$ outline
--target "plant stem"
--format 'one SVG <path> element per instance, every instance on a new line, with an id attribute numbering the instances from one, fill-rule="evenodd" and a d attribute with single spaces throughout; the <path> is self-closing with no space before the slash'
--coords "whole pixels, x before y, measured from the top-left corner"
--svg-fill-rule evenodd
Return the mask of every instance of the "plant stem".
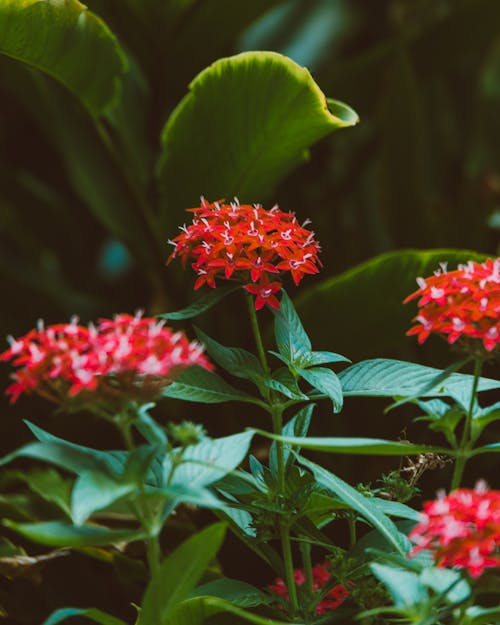
<path id="1" fill-rule="evenodd" d="M 350 540 L 350 545 L 352 548 L 355 544 L 357 539 L 356 532 L 356 514 L 352 512 L 348 512 L 348 520 Z"/>
<path id="2" fill-rule="evenodd" d="M 247 292 L 246 296 L 252 330 L 255 339 L 258 355 L 263 368 L 267 375 L 269 373 L 269 368 L 266 355 L 264 348 L 261 334 L 256 312 L 254 305 L 252 296 Z"/>
<path id="3" fill-rule="evenodd" d="M 302 557 L 302 561 L 305 575 L 305 587 L 310 598 L 312 598 L 313 594 L 313 577 L 312 573 L 311 552 L 311 543 L 300 542 L 300 549 Z"/>
<path id="4" fill-rule="evenodd" d="M 161 561 L 161 554 L 158 536 L 155 534 L 148 539 L 147 544 L 147 559 L 152 578 L 157 573 L 160 567 Z"/>
<path id="5" fill-rule="evenodd" d="M 459 446 L 452 479 L 451 490 L 454 490 L 460 486 L 466 462 L 467 462 L 471 439 L 472 420 L 478 386 L 482 368 L 483 361 L 480 357 L 475 359 L 474 375 L 469 406 Z"/>

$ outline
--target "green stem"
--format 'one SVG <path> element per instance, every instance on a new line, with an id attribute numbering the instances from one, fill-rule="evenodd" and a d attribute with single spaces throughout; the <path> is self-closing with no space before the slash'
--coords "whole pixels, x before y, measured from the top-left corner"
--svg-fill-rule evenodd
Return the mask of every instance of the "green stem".
<path id="1" fill-rule="evenodd" d="M 472 420 L 478 386 L 482 368 L 483 362 L 481 358 L 475 359 L 474 376 L 469 406 L 459 446 L 452 479 L 451 490 L 454 490 L 460 486 L 464 470 L 469 454 L 471 439 Z"/>
<path id="2" fill-rule="evenodd" d="M 300 548 L 304 572 L 305 576 L 305 587 L 308 595 L 311 599 L 313 595 L 313 577 L 312 573 L 311 550 L 311 543 L 300 542 Z"/>
<path id="3" fill-rule="evenodd" d="M 285 572 L 285 580 L 289 596 L 292 618 L 297 613 L 298 607 L 297 590 L 294 575 L 294 569 L 291 546 L 289 526 L 286 522 L 280 521 L 280 535 Z"/>
<path id="4" fill-rule="evenodd" d="M 248 292 L 246 296 L 252 330 L 256 344 L 258 355 L 263 368 L 267 375 L 269 372 L 270 371 L 263 343 L 259 325 L 255 308 L 252 296 Z"/>
<path id="5" fill-rule="evenodd" d="M 349 512 L 348 520 L 350 540 L 350 546 L 353 547 L 356 543 L 357 539 L 356 530 L 356 514 L 352 512 Z"/>
<path id="6" fill-rule="evenodd" d="M 152 577 L 156 575 L 160 567 L 161 561 L 161 553 L 158 536 L 155 534 L 148 539 L 147 544 L 147 555 L 148 563 L 151 574 Z"/>

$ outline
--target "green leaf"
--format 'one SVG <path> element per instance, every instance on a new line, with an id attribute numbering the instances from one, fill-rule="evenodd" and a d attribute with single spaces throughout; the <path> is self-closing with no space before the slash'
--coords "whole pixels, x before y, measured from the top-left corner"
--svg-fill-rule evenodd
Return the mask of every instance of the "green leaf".
<path id="1" fill-rule="evenodd" d="M 167 437 L 164 431 L 149 414 L 149 410 L 156 405 L 152 403 L 144 404 L 137 411 L 138 418 L 134 423 L 135 426 L 147 441 L 151 444 L 156 444 L 166 449 L 167 443 Z"/>
<path id="2" fill-rule="evenodd" d="M 70 517 L 71 515 L 70 503 L 71 499 L 71 490 L 72 486 L 70 480 L 63 478 L 56 470 L 49 468 L 32 470 L 28 473 L 16 472 L 16 478 L 26 483 L 32 491 L 36 493 L 47 501 L 54 503 Z"/>
<path id="3" fill-rule="evenodd" d="M 198 328 L 194 329 L 199 340 L 205 347 L 207 352 L 215 362 L 232 375 L 240 378 L 258 381 L 266 377 L 264 370 L 255 355 L 248 351 L 240 348 L 226 347 L 211 338 Z"/>
<path id="4" fill-rule="evenodd" d="M 330 364 L 340 362 L 351 362 L 351 360 L 344 356 L 332 352 L 326 351 L 314 351 L 309 354 L 304 356 L 300 358 L 300 365 L 302 368 L 320 365 L 325 364 Z"/>
<path id="5" fill-rule="evenodd" d="M 55 625 L 74 616 L 81 616 L 101 625 L 127 625 L 124 621 L 94 608 L 65 608 L 54 611 L 41 625 Z"/>
<path id="6" fill-rule="evenodd" d="M 238 286 L 227 286 L 219 287 L 216 289 L 209 289 L 199 297 L 189 306 L 179 311 L 165 313 L 158 315 L 159 318 L 169 320 L 168 321 L 189 319 L 197 316 L 210 309 L 227 296 L 232 293 L 241 288 L 239 284 Z"/>
<path id="7" fill-rule="evenodd" d="M 28 539 L 47 546 L 64 547 L 78 547 L 112 545 L 121 542 L 129 542 L 144 538 L 144 532 L 138 530 L 126 529 L 114 530 L 94 525 L 76 526 L 63 522 L 56 521 L 41 523 L 32 523 L 22 524 L 4 520 L 3 524 Z"/>
<path id="8" fill-rule="evenodd" d="M 228 473 L 238 467 L 247 454 L 254 432 L 248 431 L 216 439 L 207 439 L 195 445 L 187 447 L 182 456 L 181 462 L 176 468 L 169 485 L 177 486 L 188 485 L 192 487 L 205 487 L 221 479 Z M 164 461 L 164 474 L 169 476 L 172 466 L 172 458 L 167 455 Z"/>
<path id="9" fill-rule="evenodd" d="M 500 451 L 500 443 L 493 443 L 491 444 L 485 445 L 475 449 L 474 450 L 470 452 L 471 456 L 478 455 L 486 453 L 499 453 Z"/>
<path id="10" fill-rule="evenodd" d="M 311 342 L 303 326 L 291 300 L 283 289 L 281 298 L 279 311 L 273 311 L 275 316 L 275 322 L 274 327 L 276 342 L 280 354 L 285 363 L 292 366 L 300 362 L 302 358 L 310 354 L 312 347 Z"/>
<path id="11" fill-rule="evenodd" d="M 307 400 L 308 396 L 303 393 L 298 386 L 297 379 L 287 367 L 281 367 L 273 373 L 272 378 L 267 378 L 263 384 L 268 387 L 279 392 L 286 397 L 290 399 L 302 399 Z"/>
<path id="12" fill-rule="evenodd" d="M 400 554 L 405 555 L 410 547 L 408 539 L 399 532 L 394 524 L 369 498 L 365 497 L 352 487 L 338 477 L 324 469 L 320 466 L 298 455 L 296 460 L 312 472 L 319 486 L 333 492 L 337 497 L 349 505 L 352 509 L 357 511 L 363 517 L 376 529 L 380 532 L 389 543 L 393 545 Z"/>
<path id="13" fill-rule="evenodd" d="M 386 586 L 390 593 L 396 607 L 413 607 L 428 601 L 428 595 L 422 583 L 419 578 L 418 574 L 384 564 L 372 563 L 370 568 L 377 579 L 378 579 Z"/>
<path id="14" fill-rule="evenodd" d="M 298 374 L 309 383 L 312 387 L 325 394 L 330 398 L 333 404 L 333 412 L 338 413 L 342 409 L 343 401 L 343 396 L 342 387 L 339 378 L 334 372 L 327 368 L 321 367 L 316 367 L 308 369 L 304 369 L 297 367 L 296 369 Z"/>
<path id="15" fill-rule="evenodd" d="M 486 608 L 479 606 L 472 606 L 466 609 L 466 617 L 463 621 L 468 625 L 492 625 L 493 623 L 497 623 L 500 618 L 500 607 L 494 607 Z"/>
<path id="16" fill-rule="evenodd" d="M 300 409 L 293 418 L 288 421 L 284 426 L 282 432 L 283 437 L 306 437 L 310 424 L 311 418 L 316 404 L 309 404 Z M 273 442 L 270 449 L 269 456 L 269 466 L 274 476 L 277 476 L 278 471 L 277 454 L 277 447 L 276 442 Z M 283 457 L 286 467 L 290 464 L 293 458 L 290 445 L 285 444 L 283 447 Z M 295 449 L 295 453 L 299 453 L 300 447 Z"/>
<path id="17" fill-rule="evenodd" d="M 390 359 L 373 359 L 357 363 L 340 372 L 338 376 L 341 382 L 344 396 L 413 397 L 433 380 L 437 380 L 437 386 L 426 391 L 423 396 L 429 397 L 436 396 L 450 396 L 463 406 L 467 406 L 473 379 L 473 375 L 454 373 L 439 383 L 441 370 L 419 364 Z M 485 378 L 481 378 L 478 387 L 479 392 L 500 388 L 500 381 Z"/>
<path id="18" fill-rule="evenodd" d="M 304 291 L 295 304 L 314 344 L 320 341 L 324 345 L 334 346 L 335 351 L 348 354 L 355 361 L 375 355 L 393 352 L 405 345 L 418 347 L 413 337 L 405 338 L 405 334 L 411 326 L 411 319 L 416 315 L 416 306 L 412 304 L 402 305 L 403 300 L 417 289 L 416 278 L 432 274 L 442 261 L 447 261 L 450 267 L 472 260 L 483 262 L 487 256 L 466 250 L 435 249 L 426 251 L 408 250 L 390 252 L 371 259 L 341 274 L 318 283 Z"/>
<path id="19" fill-rule="evenodd" d="M 308 157 L 308 147 L 337 128 L 349 126 L 357 121 L 357 115 L 337 117 L 329 111 L 325 97 L 307 70 L 284 56 L 273 52 L 247 52 L 235 56 L 218 60 L 203 71 L 191 82 L 188 93 L 170 116 L 162 133 L 162 150 L 157 171 L 164 192 L 163 225 L 177 221 L 182 210 L 195 204 L 201 194 L 212 200 L 237 196 L 243 201 L 252 202 L 264 199 L 284 176 Z"/>
<path id="20" fill-rule="evenodd" d="M 256 429 L 255 432 L 267 438 L 280 441 L 290 446 L 327 452 L 345 454 L 368 455 L 386 455 L 390 456 L 415 455 L 425 453 L 447 453 L 450 451 L 444 448 L 394 441 L 372 438 L 342 437 L 305 437 L 281 436 L 264 431 Z"/>
<path id="21" fill-rule="evenodd" d="M 420 575 L 420 579 L 423 585 L 433 590 L 438 594 L 445 594 L 446 599 L 454 603 L 460 603 L 466 600 L 471 595 L 471 588 L 459 571 L 447 569 L 442 567 L 438 568 L 434 567 L 428 567 L 423 569 Z"/>
<path id="22" fill-rule="evenodd" d="M 116 38 L 106 25 L 77 0 L 4 0 L 0 5 L 0 53 L 30 65 L 53 77 L 67 87 L 85 106 L 92 115 L 97 116 L 113 103 L 121 83 L 121 77 L 127 66 L 126 57 Z"/>
<path id="23" fill-rule="evenodd" d="M 72 519 L 75 524 L 82 525 L 94 512 L 105 508 L 120 498 L 132 492 L 135 488 L 135 484 L 128 482 L 121 482 L 103 473 L 89 471 L 81 474 L 75 482 L 72 494 Z"/>
<path id="24" fill-rule="evenodd" d="M 162 395 L 166 397 L 201 403 L 221 403 L 229 401 L 242 401 L 261 404 L 260 401 L 234 388 L 217 375 L 203 368 L 196 366 L 189 368 L 174 382 L 163 390 Z"/>
<path id="25" fill-rule="evenodd" d="M 189 595 L 217 553 L 223 541 L 225 534 L 225 524 L 219 523 L 211 526 L 192 536 L 175 549 L 162 563 L 158 571 L 151 580 L 145 592 L 137 625 L 159 625 L 165 623 L 172 610 Z"/>
<path id="26" fill-rule="evenodd" d="M 270 602 L 270 598 L 261 591 L 248 583 L 238 580 L 226 578 L 220 578 L 205 584 L 194 589 L 189 598 L 205 596 L 220 598 L 230 602 L 233 605 L 241 607 L 253 607 Z"/>

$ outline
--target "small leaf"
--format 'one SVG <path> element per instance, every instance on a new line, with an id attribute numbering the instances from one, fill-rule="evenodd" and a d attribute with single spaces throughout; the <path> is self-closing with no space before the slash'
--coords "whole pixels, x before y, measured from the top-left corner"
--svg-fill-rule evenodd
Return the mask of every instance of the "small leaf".
<path id="1" fill-rule="evenodd" d="M 316 479 L 318 485 L 332 492 L 368 521 L 373 527 L 379 531 L 390 544 L 392 544 L 401 555 L 405 555 L 410 547 L 409 540 L 399 532 L 394 524 L 369 498 L 365 497 L 355 489 L 335 475 L 329 472 L 318 465 L 298 455 L 297 461 L 311 471 Z"/>
<path id="2" fill-rule="evenodd" d="M 344 356 L 332 352 L 326 351 L 315 351 L 303 356 L 299 358 L 298 365 L 303 368 L 325 364 L 330 364 L 340 362 L 346 362 L 350 363 L 352 361 Z"/>
<path id="3" fill-rule="evenodd" d="M 396 607 L 411 608 L 428 601 L 428 595 L 422 583 L 419 578 L 418 574 L 384 564 L 372 563 L 370 568 L 377 579 L 378 579 L 386 586 L 390 593 Z"/>
<path id="4" fill-rule="evenodd" d="M 174 608 L 189 595 L 219 550 L 225 535 L 225 524 L 219 523 L 207 528 L 190 537 L 172 552 L 162 563 L 158 571 L 151 580 L 145 592 L 137 625 L 153 625 L 167 622 L 167 618 Z"/>
<path id="5" fill-rule="evenodd" d="M 438 594 L 444 594 L 446 599 L 454 603 L 460 603 L 466 600 L 471 595 L 471 588 L 459 571 L 444 568 L 428 567 L 423 569 L 420 575 L 420 579 L 423 585 L 433 590 Z"/>
<path id="6" fill-rule="evenodd" d="M 124 621 L 101 611 L 95 608 L 65 608 L 54 611 L 41 625 L 56 625 L 74 616 L 81 616 L 101 625 L 127 625 Z"/>
<path id="7" fill-rule="evenodd" d="M 93 525 L 78 526 L 56 521 L 41 523 L 22 524 L 4 520 L 3 524 L 28 539 L 45 545 L 59 547 L 78 547 L 110 545 L 121 542 L 129 542 L 145 538 L 144 532 L 137 530 L 128 529 L 112 530 L 105 527 Z"/>
<path id="8" fill-rule="evenodd" d="M 308 396 L 301 391 L 298 385 L 296 378 L 287 367 L 282 367 L 273 373 L 273 377 L 265 380 L 265 385 L 270 388 L 279 392 L 286 397 L 290 399 L 302 399 L 307 400 Z"/>
<path id="9" fill-rule="evenodd" d="M 190 598 L 205 596 L 216 597 L 228 601 L 233 605 L 241 607 L 253 607 L 270 602 L 270 597 L 266 595 L 261 591 L 248 583 L 238 580 L 226 578 L 220 578 L 205 584 L 194 589 L 190 595 Z"/>
<path id="10" fill-rule="evenodd" d="M 494 607 L 486 608 L 479 606 L 472 606 L 466 609 L 466 617 L 463 622 L 467 625 L 491 625 L 498 622 L 500 619 L 500 607 Z"/>
<path id="11" fill-rule="evenodd" d="M 302 369 L 297 367 L 297 373 L 311 385 L 312 387 L 325 394 L 330 398 L 333 404 L 333 411 L 336 413 L 342 409 L 343 401 L 343 393 L 341 384 L 337 375 L 329 369 L 322 367 L 316 367 L 309 369 Z"/>
<path id="12" fill-rule="evenodd" d="M 216 289 L 211 289 L 206 292 L 187 307 L 179 311 L 165 313 L 158 315 L 159 318 L 171 321 L 176 320 L 181 320 L 193 318 L 210 309 L 227 296 L 242 287 L 240 285 L 236 286 L 229 286 L 219 287 Z"/>
<path id="13" fill-rule="evenodd" d="M 261 403 L 260 401 L 234 388 L 217 375 L 203 368 L 197 366 L 193 366 L 188 369 L 174 382 L 163 390 L 162 395 L 166 397 L 201 403 L 221 403 L 231 401 L 241 401 L 253 403 Z"/>
<path id="14" fill-rule="evenodd" d="M 300 359 L 311 352 L 312 346 L 308 336 L 304 329 L 299 317 L 296 312 L 292 302 L 283 289 L 280 304 L 280 311 L 273 311 L 275 316 L 275 323 L 274 327 L 276 342 L 279 352 L 284 362 L 289 365 L 294 366 Z"/>
<path id="15" fill-rule="evenodd" d="M 199 340 L 205 347 L 207 352 L 212 359 L 230 374 L 240 378 L 256 381 L 264 379 L 266 375 L 260 363 L 254 354 L 243 349 L 224 346 L 211 338 L 198 328 L 195 328 L 196 333 Z"/>
<path id="16" fill-rule="evenodd" d="M 285 424 L 282 431 L 284 437 L 306 437 L 310 425 L 312 414 L 316 404 L 310 404 L 300 409 L 292 419 Z M 273 442 L 270 449 L 269 456 L 269 466 L 274 476 L 277 476 L 277 449 L 276 442 Z M 289 465 L 293 459 L 290 445 L 285 444 L 283 447 L 283 455 L 285 466 Z M 300 447 L 295 449 L 295 453 L 299 453 Z"/>

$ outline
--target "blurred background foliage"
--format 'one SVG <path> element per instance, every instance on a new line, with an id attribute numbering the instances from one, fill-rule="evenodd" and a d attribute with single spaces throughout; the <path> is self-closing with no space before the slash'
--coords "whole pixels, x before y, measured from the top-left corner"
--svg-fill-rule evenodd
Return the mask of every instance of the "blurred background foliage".
<path id="1" fill-rule="evenodd" d="M 309 160 L 276 185 L 261 190 L 262 197 L 240 196 L 240 201 L 278 203 L 283 210 L 295 210 L 300 220 L 309 217 L 323 247 L 321 275 L 304 281 L 299 291 L 289 285 L 317 348 L 339 351 L 355 360 L 376 356 L 391 356 L 443 366 L 455 357 L 437 340 L 421 348 L 404 335 L 415 309 L 400 302 L 415 286 L 415 276 L 430 273 L 441 259 L 453 264 L 474 257 L 468 249 L 486 255 L 499 254 L 500 204 L 500 5 L 499 0 L 255 0 L 246 3 L 223 0 L 88 0 L 87 4 L 117 36 L 121 51 L 102 48 L 95 58 L 67 57 L 68 87 L 16 60 L 0 54 L 0 272 L 2 287 L 0 336 L 23 334 L 41 317 L 51 324 L 78 314 L 83 321 L 141 308 L 152 314 L 183 307 L 192 299 L 193 278 L 176 263 L 164 267 L 169 251 L 166 239 L 174 237 L 186 206 L 169 205 L 161 232 L 151 224 L 151 206 L 162 206 L 154 180 L 162 127 L 198 73 L 220 57 L 248 50 L 275 50 L 308 67 L 324 93 L 348 103 L 361 116 L 358 126 L 326 137 L 312 148 Z M 51 415 L 51 406 L 30 397 L 11 407 L 2 398 L 1 447 L 4 453 L 28 438 L 19 417 L 39 419 L 49 431 L 86 444 L 117 445 L 106 426 L 72 416 Z M 404 410 L 380 418 L 384 404 L 358 400 L 346 403 L 346 417 L 333 420 L 326 406 L 315 420 L 320 433 L 397 437 L 402 431 Z M 204 420 L 211 435 L 238 431 L 250 423 L 266 428 L 265 418 L 230 405 L 216 411 L 173 402 L 164 404 L 158 414 Z M 60 583 L 68 573 L 67 558 L 59 558 L 46 565 L 48 571 L 32 605 L 42 613 L 57 605 L 84 601 L 72 585 Z M 242 304 L 234 294 L 213 314 L 200 319 L 200 326 L 228 345 L 251 340 L 241 333 Z M 115 64 L 122 95 L 106 108 L 91 92 L 82 106 L 70 92 L 81 88 L 90 72 L 106 74 L 110 67 L 99 64 L 100 53 Z M 19 622 L 31 623 L 33 615 L 22 600 L 29 577 L 1 591 L 0 604 L 13 603 Z M 335 467 L 348 479 L 369 481 L 377 472 L 391 468 L 378 461 L 354 467 L 344 457 Z M 209 190 L 192 186 L 190 170 L 177 172 L 184 185 L 183 202 L 194 205 Z M 211 158 L 210 147 L 201 137 L 193 143 L 193 162 Z M 92 571 L 95 588 L 99 588 L 108 566 L 96 557 Z M 124 602 L 119 587 L 102 598 L 102 605 Z M 228 575 L 237 576 L 233 559 L 227 558 Z M 88 560 L 80 555 L 82 576 L 87 575 Z M 275 95 L 272 90 L 261 94 L 263 105 Z M 216 95 L 221 103 L 232 94 L 222 91 Z M 416 437 L 426 430 L 413 428 Z"/>

